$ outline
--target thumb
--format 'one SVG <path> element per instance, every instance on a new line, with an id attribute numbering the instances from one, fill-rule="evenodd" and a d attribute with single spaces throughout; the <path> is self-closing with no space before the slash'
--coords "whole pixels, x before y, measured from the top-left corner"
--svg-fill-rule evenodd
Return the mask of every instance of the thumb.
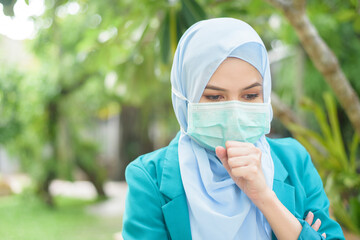
<path id="1" fill-rule="evenodd" d="M 230 173 L 230 168 L 228 162 L 227 152 L 225 148 L 221 146 L 217 146 L 219 147 L 216 147 L 215 151 L 218 158 L 219 158 L 226 170 Z"/>

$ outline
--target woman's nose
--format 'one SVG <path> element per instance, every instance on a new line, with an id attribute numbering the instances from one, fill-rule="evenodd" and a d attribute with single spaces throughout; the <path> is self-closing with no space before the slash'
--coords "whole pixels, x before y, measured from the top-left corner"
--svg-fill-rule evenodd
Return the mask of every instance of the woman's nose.
<path id="1" fill-rule="evenodd" d="M 239 101 L 240 101 L 240 96 L 236 94 L 236 96 L 234 93 L 233 95 L 229 95 L 228 101 L 236 101 L 234 100 Z"/>

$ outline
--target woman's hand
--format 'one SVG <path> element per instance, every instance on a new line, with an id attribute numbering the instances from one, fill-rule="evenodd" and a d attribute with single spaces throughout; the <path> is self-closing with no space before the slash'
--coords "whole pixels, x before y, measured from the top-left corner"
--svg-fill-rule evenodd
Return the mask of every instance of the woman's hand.
<path id="1" fill-rule="evenodd" d="M 277 198 L 274 192 L 267 186 L 261 166 L 261 150 L 257 148 L 252 144 L 248 143 L 233 141 L 226 141 L 226 149 L 220 146 L 216 148 L 216 154 L 236 184 L 251 200 L 262 212 L 268 221 L 278 239 L 297 239 L 302 229 L 301 224 Z M 321 222 L 318 218 L 313 225 L 314 215 L 310 211 L 305 219 L 315 231 L 319 230 Z M 321 235 L 326 238 L 326 234 L 324 233 Z"/>
<path id="2" fill-rule="evenodd" d="M 322 220 L 318 219 L 313 223 L 315 224 L 312 224 L 314 219 L 314 214 L 310 211 L 309 211 L 305 219 L 306 222 L 316 231 L 318 231 L 321 225 L 321 221 Z M 323 233 L 322 235 L 325 239 L 326 237 L 326 233 Z"/>
<path id="3" fill-rule="evenodd" d="M 257 205 L 257 201 L 261 201 L 261 198 L 266 196 L 271 190 L 267 185 L 265 179 L 261 166 L 261 150 L 250 143 L 241 142 L 233 141 L 226 141 L 226 149 L 220 146 L 216 148 L 216 153 L 218 157 L 234 181 L 245 194 Z"/>

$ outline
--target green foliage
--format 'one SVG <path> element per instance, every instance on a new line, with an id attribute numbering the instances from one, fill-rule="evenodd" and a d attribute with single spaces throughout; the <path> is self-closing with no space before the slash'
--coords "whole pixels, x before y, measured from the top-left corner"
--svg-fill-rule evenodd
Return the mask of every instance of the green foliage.
<path id="1" fill-rule="evenodd" d="M 322 37 L 324 38 L 326 42 L 338 58 L 341 66 L 357 93 L 360 94 L 360 85 L 357 79 L 360 69 L 355 67 L 360 64 L 360 59 L 355 57 L 360 53 L 360 48 L 359 33 L 356 29 L 356 23 L 360 17 L 359 12 L 359 6 L 358 1 L 352 1 L 333 0 L 329 1 L 310 1 L 307 7 L 309 16 Z M 311 93 L 310 96 L 315 96 L 317 88 L 313 87 L 306 92 Z M 326 85 L 323 82 L 322 85 Z"/>
<path id="2" fill-rule="evenodd" d="M 194 23 L 207 18 L 203 8 L 194 0 L 180 0 L 177 5 L 173 6 L 169 6 L 169 10 L 166 11 L 165 16 L 162 22 L 160 43 L 161 47 L 161 54 L 163 62 L 167 63 L 171 62 L 174 53 L 176 49 L 177 43 L 180 39 L 183 33 Z M 177 6 L 181 3 L 181 7 Z"/>
<path id="3" fill-rule="evenodd" d="M 14 67 L 3 64 L 2 71 L 0 71 L 0 113 L 1 117 L 0 124 L 0 137 L 2 146 L 6 148 L 10 154 L 17 157 L 21 161 L 23 170 L 35 176 L 39 176 L 41 171 L 39 168 L 43 163 L 41 162 L 42 148 L 44 144 L 44 136 L 45 132 L 43 125 L 43 97 L 46 91 L 42 92 L 41 83 L 36 81 L 33 77 L 34 71 L 27 70 L 27 77 L 23 71 L 18 70 Z M 39 160 L 39 166 L 37 163 Z"/>
<path id="4" fill-rule="evenodd" d="M 91 174 L 95 172 L 95 176 L 89 176 L 99 185 L 107 178 L 104 170 L 97 162 L 98 150 L 97 141 L 90 132 L 94 128 L 97 118 L 105 118 L 119 113 L 123 106 L 133 106 L 141 109 L 141 116 L 135 124 L 141 127 L 142 135 L 146 135 L 150 126 L 159 123 L 166 126 L 159 128 L 170 137 L 163 137 L 162 141 L 166 143 L 177 129 L 169 95 L 170 83 L 169 85 L 170 60 L 180 36 L 191 24 L 206 17 L 204 11 L 194 0 L 184 0 L 172 5 L 165 1 L 143 1 L 138 4 L 133 4 L 129 1 L 65 1 L 45 1 L 47 8 L 43 16 L 35 18 L 35 23 L 39 30 L 36 38 L 29 43 L 40 64 L 39 69 L 32 73 L 32 77 L 21 75 L 22 81 L 33 84 L 31 92 L 23 91 L 24 98 L 17 97 L 15 103 L 11 105 L 9 96 L 20 94 L 18 90 L 22 84 L 13 77 L 14 81 L 9 84 L 4 81 L 9 77 L 4 77 L 1 83 L 6 108 L 0 109 L 5 116 L 0 125 L 1 136 L 9 152 L 21 161 L 23 169 L 32 175 L 40 188 L 47 188 L 42 185 L 53 178 L 73 179 L 75 169 L 80 167 L 85 172 Z M 26 105 L 26 101 L 32 104 L 27 111 L 38 110 L 27 115 L 25 121 L 22 116 L 12 116 L 18 111 L 12 111 L 18 105 Z M 67 10 L 75 5 L 79 8 L 78 13 L 72 14 Z M 29 101 L 33 95 L 37 98 L 33 101 Z M 140 152 L 128 152 L 132 156 Z M 162 47 L 166 41 L 169 47 Z"/>
<path id="5" fill-rule="evenodd" d="M 309 151 L 318 170 L 324 182 L 326 191 L 331 203 L 332 209 L 337 220 L 348 229 L 356 233 L 360 234 L 360 176 L 357 170 L 359 167 L 358 153 L 359 143 L 359 138 L 355 132 L 352 141 L 348 143 L 344 141 L 341 132 L 335 100 L 330 93 L 325 93 L 323 96 L 326 108 L 326 112 L 317 104 L 313 101 L 309 99 L 305 99 L 303 103 L 304 108 L 314 115 L 321 130 L 321 133 L 293 124 L 288 124 L 287 126 L 293 134 L 305 147 Z"/>
<path id="6" fill-rule="evenodd" d="M 292 49 L 300 49 L 299 41 L 292 27 L 277 10 L 262 0 L 227 1 L 209 0 L 140 0 L 135 3 L 130 0 L 117 1 L 113 0 L 96 1 L 92 0 L 63 0 L 57 1 L 45 0 L 46 10 L 43 16 L 34 18 L 38 33 L 35 39 L 30 41 L 30 47 L 40 63 L 39 69 L 25 72 L 14 71 L 7 66 L 2 66 L 0 73 L 0 142 L 22 162 L 22 167 L 40 182 L 47 178 L 48 171 L 56 171 L 57 177 L 72 179 L 74 168 L 80 163 L 88 169 L 99 169 L 96 159 L 99 152 L 97 139 L 90 134 L 97 121 L 119 113 L 128 106 L 133 107 L 141 112 L 133 123 L 138 128 L 138 135 L 147 136 L 151 127 L 156 126 L 157 135 L 162 136 L 160 146 L 165 145 L 179 128 L 174 116 L 170 96 L 170 73 L 172 56 L 178 41 L 184 31 L 194 22 L 210 17 L 235 17 L 250 23 L 262 38 L 268 50 L 284 45 Z M 312 155 L 326 184 L 326 188 L 337 217 L 350 229 L 357 231 L 359 224 L 358 192 L 353 190 L 358 188 L 357 159 L 358 139 L 356 135 L 349 141 L 352 129 L 347 119 L 336 113 L 343 111 L 327 97 L 324 105 L 319 89 L 327 90 L 328 86 L 305 54 L 303 65 L 295 58 L 299 52 L 295 51 L 278 66 L 282 69 L 275 72 L 273 85 L 276 92 L 295 109 L 297 109 L 297 83 L 302 83 L 304 95 L 310 96 L 314 104 L 306 103 L 315 113 L 306 119 L 309 125 L 320 132 L 296 128 L 297 135 Z M 360 23 L 358 0 L 332 0 L 328 1 L 308 0 L 307 12 L 319 32 L 339 59 L 341 66 L 356 91 L 360 94 L 360 83 L 357 79 L 360 74 L 360 48 L 359 33 Z M 15 0 L 0 0 L 7 14 L 11 16 Z M 129 156 L 140 155 L 138 148 L 128 145 L 124 150 Z M 314 138 L 323 149 L 319 151 L 311 144 L 306 142 Z M 75 4 L 80 11 L 73 13 L 68 9 Z M 329 117 L 320 109 L 327 105 Z M 101 169 L 98 178 L 104 179 L 106 175 Z M 135 140 L 139 145 L 143 142 Z"/>
<path id="7" fill-rule="evenodd" d="M 14 70 L 9 70 L 1 72 L 0 81 L 0 136 L 0 144 L 4 144 L 20 133 L 21 133 L 22 124 L 19 115 L 20 115 L 21 107 L 20 99 L 23 92 L 21 92 L 21 84 L 22 76 Z"/>
<path id="8" fill-rule="evenodd" d="M 3 6 L 3 11 L 4 15 L 9 16 L 14 16 L 14 9 L 13 11 L 14 6 L 17 1 L 18 0 L 0 0 L 0 4 L 4 5 Z"/>

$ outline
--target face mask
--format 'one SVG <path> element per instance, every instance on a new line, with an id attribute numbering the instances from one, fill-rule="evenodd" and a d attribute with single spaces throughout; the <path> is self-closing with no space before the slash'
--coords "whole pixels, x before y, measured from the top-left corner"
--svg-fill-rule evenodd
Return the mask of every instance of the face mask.
<path id="1" fill-rule="evenodd" d="M 188 127 L 187 134 L 199 144 L 206 148 L 214 151 L 217 146 L 221 146 L 225 147 L 225 142 L 229 140 L 254 143 L 257 142 L 262 135 L 269 133 L 270 129 L 270 103 L 251 103 L 236 101 L 223 101 L 225 102 L 207 103 L 188 103 Z"/>

